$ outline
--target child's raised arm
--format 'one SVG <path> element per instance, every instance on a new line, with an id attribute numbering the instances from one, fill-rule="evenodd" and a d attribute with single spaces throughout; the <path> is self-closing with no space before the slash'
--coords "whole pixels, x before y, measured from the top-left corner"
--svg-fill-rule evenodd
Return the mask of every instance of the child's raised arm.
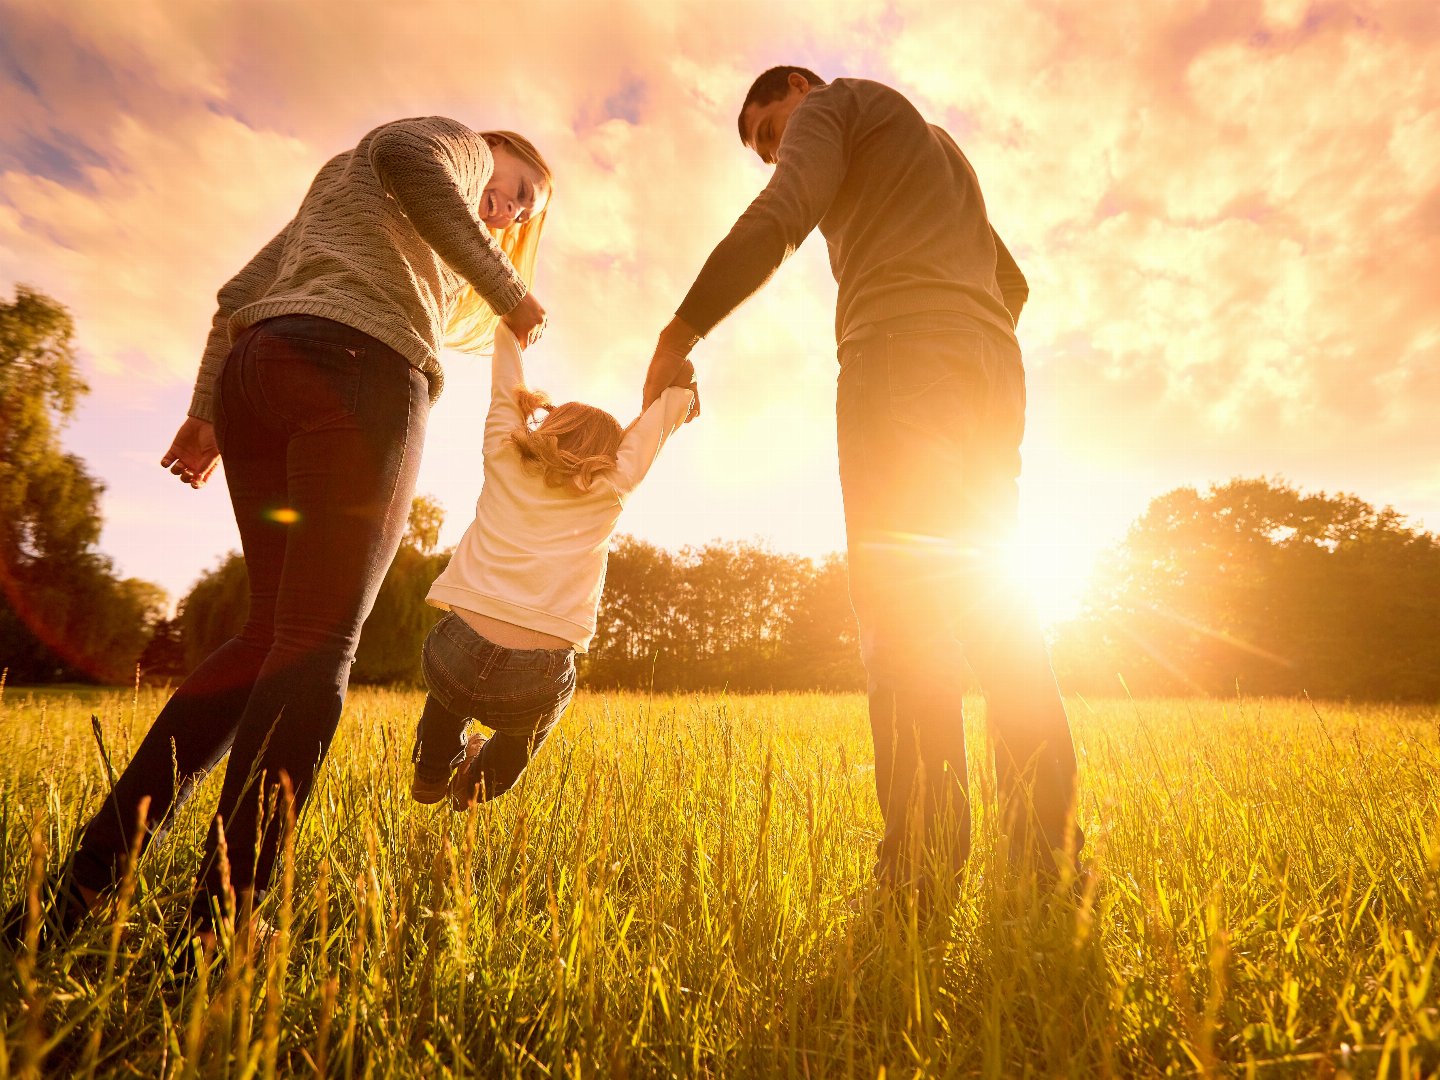
<path id="1" fill-rule="evenodd" d="M 620 446 L 613 482 L 623 501 L 644 479 L 669 437 L 684 424 L 696 395 L 689 386 L 669 386 L 642 414 L 625 433 Z"/>
<path id="2" fill-rule="evenodd" d="M 492 360 L 492 398 L 486 421 L 482 452 L 488 455 L 500 448 L 509 434 L 526 422 L 516 399 L 516 393 L 524 384 L 523 354 L 515 337 L 508 327 L 502 324 L 496 327 Z"/>

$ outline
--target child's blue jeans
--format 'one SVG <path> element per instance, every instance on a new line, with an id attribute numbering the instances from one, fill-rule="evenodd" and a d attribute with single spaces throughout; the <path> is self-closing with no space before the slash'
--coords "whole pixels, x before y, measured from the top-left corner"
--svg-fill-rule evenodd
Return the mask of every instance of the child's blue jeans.
<path id="1" fill-rule="evenodd" d="M 509 649 L 489 641 L 454 613 L 447 613 L 431 630 L 423 646 L 422 669 L 429 691 L 417 731 L 413 760 L 422 774 L 444 778 L 463 751 L 463 733 L 467 721 L 473 718 L 494 731 L 469 767 L 470 778 L 479 785 L 482 802 L 510 789 L 569 704 L 577 684 L 573 649 Z"/>

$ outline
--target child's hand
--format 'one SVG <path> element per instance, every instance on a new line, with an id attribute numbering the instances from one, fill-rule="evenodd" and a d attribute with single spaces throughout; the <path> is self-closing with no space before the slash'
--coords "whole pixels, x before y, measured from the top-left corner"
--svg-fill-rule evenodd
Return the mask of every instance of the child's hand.
<path id="1" fill-rule="evenodd" d="M 693 363 L 686 359 L 675 374 L 670 386 L 689 389 L 693 395 L 690 409 L 685 419 L 686 424 L 700 416 L 700 401 L 698 387 Z"/>
<path id="2" fill-rule="evenodd" d="M 502 320 L 513 332 L 522 350 L 538 341 L 546 328 L 548 320 L 544 307 L 532 293 L 528 292 L 510 312 L 502 316 Z"/>
<path id="3" fill-rule="evenodd" d="M 677 368 L 669 384 L 670 386 L 683 387 L 690 387 L 696 382 L 696 373 L 693 363 L 687 359 Z"/>

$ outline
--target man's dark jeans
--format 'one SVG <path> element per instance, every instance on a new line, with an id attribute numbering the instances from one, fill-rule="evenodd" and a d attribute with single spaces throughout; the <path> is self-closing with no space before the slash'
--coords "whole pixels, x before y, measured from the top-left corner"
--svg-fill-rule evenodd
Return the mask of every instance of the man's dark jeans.
<path id="1" fill-rule="evenodd" d="M 231 887 L 263 893 L 270 881 L 285 823 L 284 789 L 288 783 L 292 813 L 299 813 L 337 726 L 360 631 L 404 533 L 420 460 L 429 403 L 427 380 L 393 350 L 353 328 L 314 316 L 282 316 L 259 323 L 239 336 L 225 363 L 217 389 L 216 431 L 249 576 L 250 608 L 242 631 L 210 655 L 177 689 L 142 742 L 108 800 L 86 828 L 72 867 L 79 883 L 102 891 L 117 880 L 132 841 L 155 839 L 203 776 L 230 752 L 217 812 L 207 838 L 196 908 L 204 912 L 221 893 L 220 831 L 222 826 Z M 149 798 L 142 826 L 139 804 Z"/>
<path id="2" fill-rule="evenodd" d="M 577 684 L 573 649 L 509 649 L 487 640 L 455 613 L 449 613 L 432 628 L 422 648 L 423 673 L 429 691 L 418 726 L 413 761 L 433 775 L 448 775 L 449 767 L 461 750 L 461 737 L 467 721 L 473 718 L 494 731 L 470 766 L 470 780 L 479 786 L 482 802 L 509 791 L 568 706 Z"/>
<path id="3" fill-rule="evenodd" d="M 970 822 L 962 707 L 963 663 L 968 660 L 986 698 L 1004 832 L 1042 857 L 1080 841 L 1072 823 L 1076 765 L 1069 727 L 1037 623 L 1003 570 L 1002 552 L 1015 530 L 1025 403 L 1024 374 L 1018 345 L 958 314 L 935 313 L 879 324 L 869 335 L 841 346 L 837 406 L 840 473 L 844 497 L 852 602 L 858 619 L 876 758 L 876 785 L 886 829 L 878 851 L 877 877 L 893 881 L 924 873 L 917 856 L 957 870 L 969 852 Z"/>

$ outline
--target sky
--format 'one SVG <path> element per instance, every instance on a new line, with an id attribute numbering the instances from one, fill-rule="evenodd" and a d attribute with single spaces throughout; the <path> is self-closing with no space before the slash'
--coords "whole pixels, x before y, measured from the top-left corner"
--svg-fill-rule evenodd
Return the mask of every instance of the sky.
<path id="1" fill-rule="evenodd" d="M 1440 4 L 1284 0 L 985 0 L 834 0 L 821 4 L 696 0 L 535 0 L 521 5 L 379 0 L 0 0 L 0 298 L 27 282 L 69 306 L 91 391 L 63 439 L 107 485 L 101 546 L 123 574 L 158 582 L 176 598 L 239 541 L 222 482 L 196 493 L 157 467 L 185 411 L 218 289 L 290 217 L 319 165 L 394 117 L 433 114 L 531 136 L 557 173 L 535 289 L 551 327 L 526 360 L 532 385 L 633 417 L 652 345 L 709 252 L 765 182 L 769 171 L 737 142 L 734 117 L 753 76 L 779 62 L 891 84 L 955 136 L 978 173 L 991 219 L 1027 275 L 1032 291 L 1019 326 L 1030 398 L 1022 494 L 1022 552 L 1047 615 L 1071 609 L 1097 552 L 1118 541 L 1151 499 L 1175 487 L 1266 474 L 1311 490 L 1346 491 L 1440 529 Z M 844 546 L 834 444 L 834 286 L 818 234 L 696 350 L 705 415 L 681 431 L 621 521 L 622 529 L 669 548 L 737 538 L 815 556 Z M 468 524 L 480 480 L 480 418 L 488 399 L 488 363 L 448 352 L 446 390 L 432 412 L 419 488 L 445 505 L 445 545 Z"/>

